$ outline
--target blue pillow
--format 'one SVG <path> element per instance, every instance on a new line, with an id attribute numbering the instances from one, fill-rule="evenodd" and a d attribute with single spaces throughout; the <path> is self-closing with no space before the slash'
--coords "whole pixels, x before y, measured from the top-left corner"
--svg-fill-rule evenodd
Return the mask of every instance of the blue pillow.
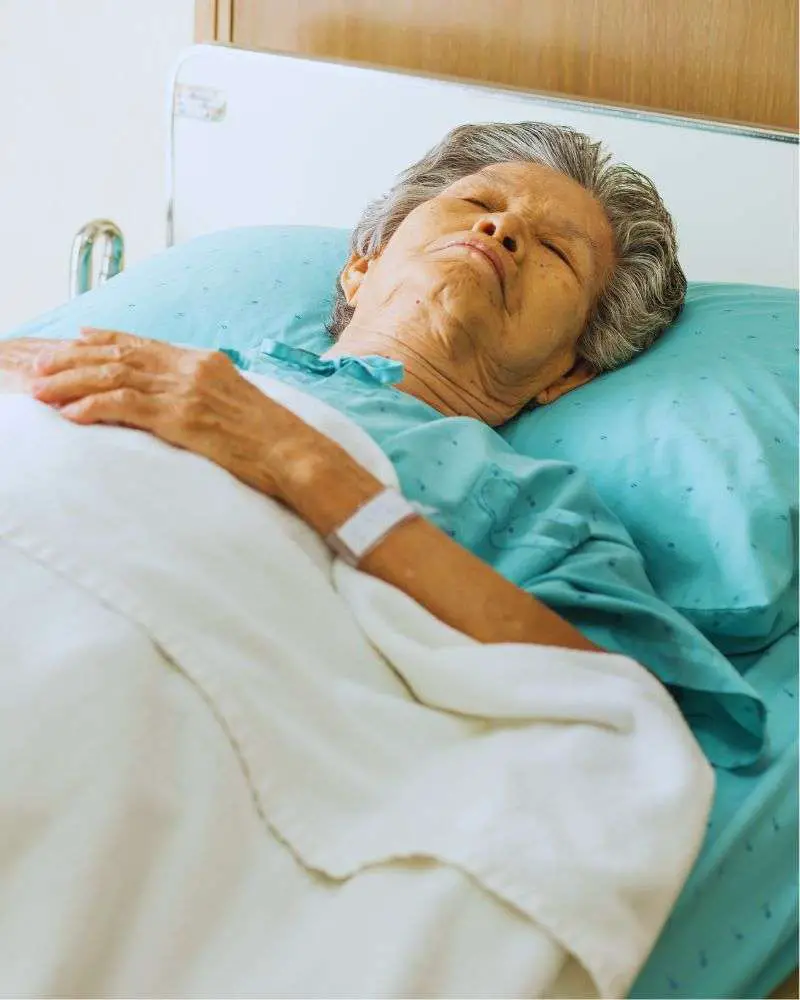
<path id="1" fill-rule="evenodd" d="M 536 457 L 570 460 L 585 472 L 604 501 L 622 521 L 644 556 L 653 587 L 666 602 L 681 612 L 726 654 L 759 650 L 797 624 L 797 353 L 798 299 L 795 291 L 741 285 L 697 284 L 689 288 L 686 307 L 678 322 L 655 346 L 632 363 L 543 408 L 525 412 L 501 431 L 517 451 Z"/>
<path id="2" fill-rule="evenodd" d="M 77 336 L 81 325 L 127 331 L 159 340 L 205 348 L 232 347 L 242 350 L 257 346 L 265 336 L 321 353 L 331 345 L 323 327 L 330 315 L 336 281 L 349 252 L 349 231 L 322 227 L 286 226 L 238 228 L 204 236 L 173 248 L 130 267 L 106 283 L 6 335 L 63 339 Z"/>

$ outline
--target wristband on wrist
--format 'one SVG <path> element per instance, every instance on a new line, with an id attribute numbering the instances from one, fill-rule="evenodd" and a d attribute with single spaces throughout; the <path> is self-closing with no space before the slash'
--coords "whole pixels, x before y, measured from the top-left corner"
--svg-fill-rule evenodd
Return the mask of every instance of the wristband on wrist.
<path id="1" fill-rule="evenodd" d="M 338 528 L 326 536 L 325 541 L 335 554 L 349 565 L 355 567 L 386 537 L 398 526 L 420 515 L 419 511 L 396 490 L 391 488 L 386 488 L 357 509 L 354 514 Z"/>

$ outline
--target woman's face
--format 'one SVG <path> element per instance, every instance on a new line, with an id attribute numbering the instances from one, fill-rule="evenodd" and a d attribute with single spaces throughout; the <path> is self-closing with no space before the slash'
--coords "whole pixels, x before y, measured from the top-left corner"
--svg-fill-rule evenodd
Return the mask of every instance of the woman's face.
<path id="1" fill-rule="evenodd" d="M 342 288 L 355 311 L 351 327 L 391 329 L 403 348 L 417 353 L 444 378 L 463 382 L 469 392 L 486 395 L 484 419 L 493 424 L 502 423 L 533 398 L 544 403 L 592 377 L 576 363 L 576 344 L 615 261 L 611 227 L 598 201 L 575 181 L 545 166 L 517 162 L 494 165 L 461 179 L 408 215 L 377 259 L 351 258 L 342 275 Z M 341 339 L 345 347 L 349 326 Z"/>

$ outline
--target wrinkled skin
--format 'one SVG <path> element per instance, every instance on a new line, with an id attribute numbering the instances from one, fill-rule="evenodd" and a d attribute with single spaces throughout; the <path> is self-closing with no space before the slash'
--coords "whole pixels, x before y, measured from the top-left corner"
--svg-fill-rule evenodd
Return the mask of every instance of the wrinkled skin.
<path id="1" fill-rule="evenodd" d="M 464 177 L 410 212 L 379 255 L 370 259 L 353 254 L 341 274 L 342 290 L 355 313 L 330 354 L 379 354 L 403 362 L 407 376 L 400 387 L 447 415 L 471 416 L 494 426 L 504 423 L 532 400 L 542 405 L 589 381 L 595 374 L 577 357 L 577 341 L 615 263 L 612 229 L 601 206 L 589 192 L 573 180 L 549 168 L 533 163 L 502 163 Z M 486 256 L 461 242 L 472 241 L 495 255 L 503 275 L 501 280 Z"/>

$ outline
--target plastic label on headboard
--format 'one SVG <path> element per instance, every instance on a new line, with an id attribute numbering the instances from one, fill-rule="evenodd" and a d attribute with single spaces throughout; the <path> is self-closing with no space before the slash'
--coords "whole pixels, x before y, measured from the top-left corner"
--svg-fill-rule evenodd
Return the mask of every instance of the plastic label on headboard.
<path id="1" fill-rule="evenodd" d="M 216 88 L 186 84 L 179 84 L 175 87 L 174 100 L 174 113 L 176 117 L 192 118 L 208 122 L 218 122 L 224 119 L 227 109 L 227 100 L 225 92 Z"/>

